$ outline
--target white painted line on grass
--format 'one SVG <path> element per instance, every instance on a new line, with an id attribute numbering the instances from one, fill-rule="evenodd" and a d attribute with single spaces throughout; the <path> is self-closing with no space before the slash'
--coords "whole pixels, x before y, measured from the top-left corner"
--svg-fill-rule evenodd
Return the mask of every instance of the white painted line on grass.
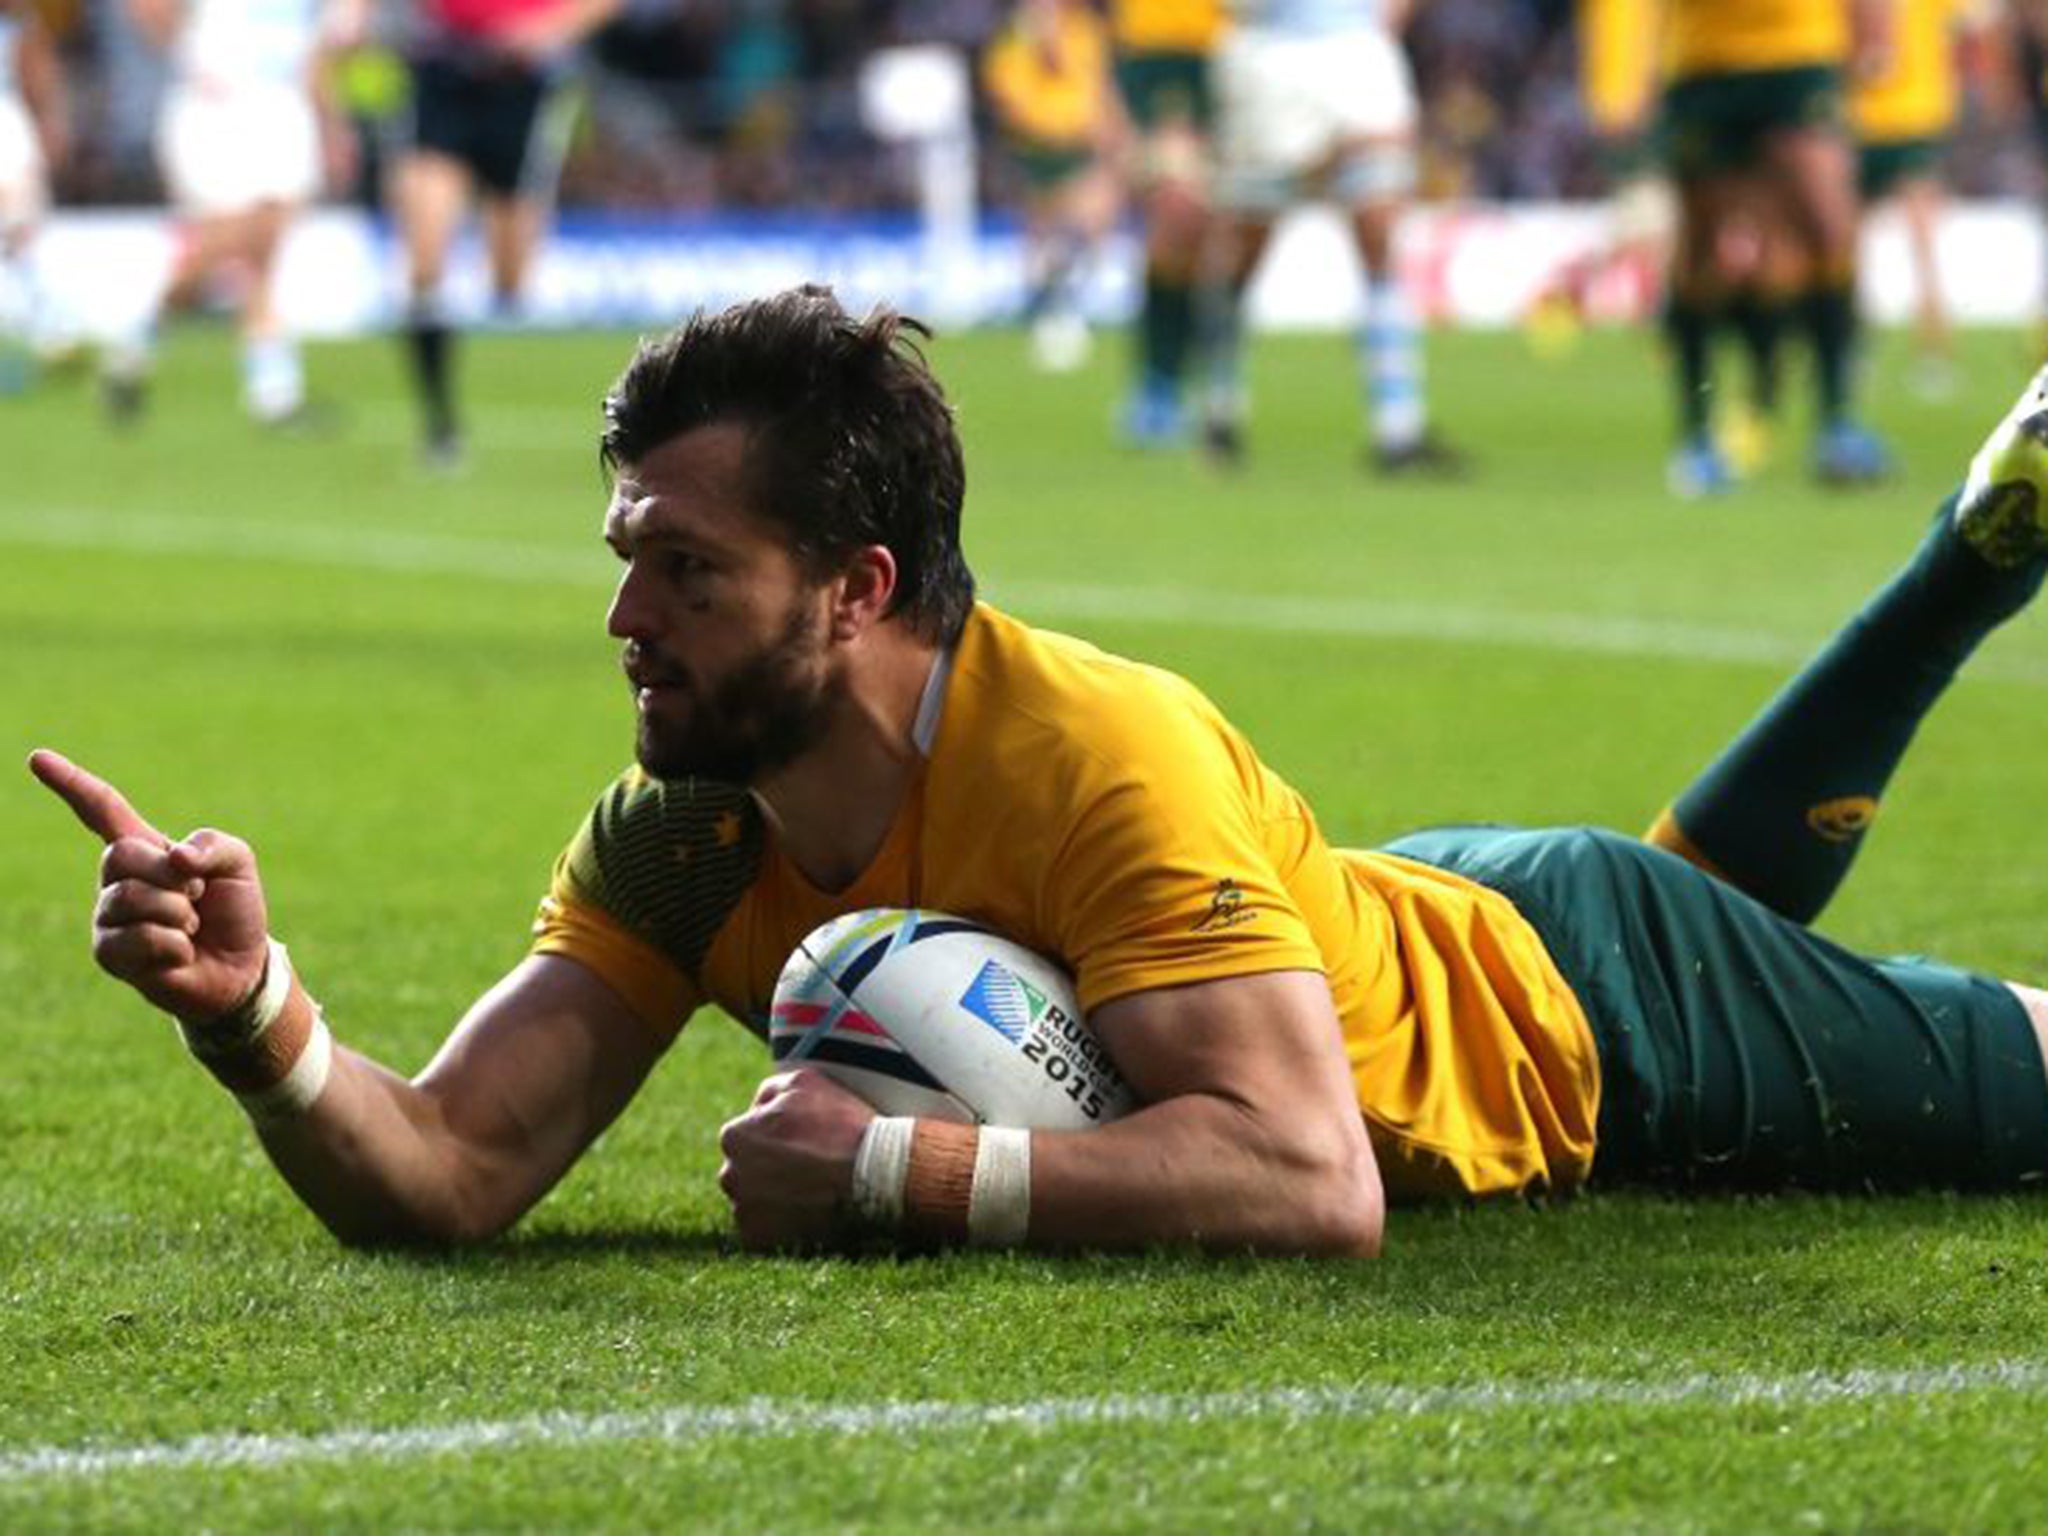
<path id="1" fill-rule="evenodd" d="M 1410 602 L 1023 580 L 990 583 L 990 596 L 1021 615 L 1037 620 L 1122 622 L 1287 636 L 1461 643 L 1704 662 L 1789 667 L 1811 655 L 1819 639 L 1747 628 L 1682 623 L 1631 616 L 1479 609 Z M 141 553 L 190 554 L 403 574 L 601 588 L 615 579 L 609 556 L 592 544 L 588 553 L 550 545 L 393 530 L 353 529 L 129 511 L 28 509 L 0 511 L 0 543 Z M 1972 663 L 1974 675 L 2039 686 L 2048 685 L 2048 659 L 1995 654 Z"/>
<path id="2" fill-rule="evenodd" d="M 1662 1381 L 1583 1379 L 1419 1387 L 1367 1384 L 1182 1395 L 1112 1395 L 988 1403 L 925 1401 L 813 1403 L 759 1399 L 739 1404 L 604 1414 L 551 1413 L 396 1429 L 348 1429 L 308 1435 L 208 1435 L 178 1441 L 0 1450 L 0 1487 L 122 1473 L 284 1467 L 313 1463 L 410 1460 L 524 1449 L 648 1444 L 685 1445 L 721 1438 L 801 1438 L 821 1434 L 902 1436 L 1251 1420 L 1352 1420 L 1601 1408 L 1632 1410 L 1687 1406 L 1797 1409 L 1939 1398 L 1977 1392 L 2048 1394 L 2048 1362 L 2015 1360 L 1892 1371 L 1805 1372 L 1782 1376 L 1697 1374 Z"/>
<path id="3" fill-rule="evenodd" d="M 610 555 L 596 543 L 596 517 L 591 520 L 592 540 L 588 551 L 450 535 L 124 511 L 36 509 L 0 511 L 0 543 L 143 554 L 183 554 L 428 576 L 466 576 L 526 583 L 602 586 L 611 580 Z"/>
<path id="4" fill-rule="evenodd" d="M 1711 662 L 1790 664 L 1810 655 L 1817 642 L 1764 632 L 1616 616 L 1460 608 L 1424 603 L 1212 592 L 1198 589 L 1115 587 L 1083 583 L 1005 582 L 1001 596 L 1010 607 L 1092 620 L 1178 625 L 1310 637 L 1431 640 L 1660 657 Z"/>

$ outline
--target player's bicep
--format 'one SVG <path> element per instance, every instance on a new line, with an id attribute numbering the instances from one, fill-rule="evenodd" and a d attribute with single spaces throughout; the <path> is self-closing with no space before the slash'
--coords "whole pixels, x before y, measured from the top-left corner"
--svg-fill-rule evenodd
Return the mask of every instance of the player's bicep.
<path id="1" fill-rule="evenodd" d="M 1278 970 L 1139 991 L 1105 1002 L 1090 1014 L 1089 1023 L 1140 1100 L 1148 1103 L 1190 1094 L 1209 1095 L 1248 1107 L 1293 1104 L 1358 1119 L 1359 1114 L 1340 1026 L 1323 974 L 1304 970 Z"/>
<path id="2" fill-rule="evenodd" d="M 1136 992 L 1105 1002 L 1090 1017 L 1098 1037 L 1143 1102 L 1137 1112 L 1094 1131 L 1033 1137 L 1033 1238 L 1055 1246 L 1162 1240 L 1276 1252 L 1370 1254 L 1379 1250 L 1385 1195 L 1354 1093 L 1340 1028 L 1321 972 L 1282 969 Z"/>
<path id="3" fill-rule="evenodd" d="M 439 1122 L 473 1176 L 522 1206 L 546 1190 L 628 1103 L 672 1038 L 651 1029 L 615 991 L 586 966 L 561 956 L 531 955 L 477 1001 L 415 1083 L 436 1106 Z"/>

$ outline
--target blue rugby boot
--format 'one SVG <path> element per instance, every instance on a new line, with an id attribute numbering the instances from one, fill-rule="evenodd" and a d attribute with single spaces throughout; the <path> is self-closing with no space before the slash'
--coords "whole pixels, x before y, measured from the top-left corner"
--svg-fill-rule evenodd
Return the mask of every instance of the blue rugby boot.
<path id="1" fill-rule="evenodd" d="M 1856 487 L 1873 485 L 1890 477 L 1894 467 L 1891 455 L 1881 439 L 1869 429 L 1847 420 L 1837 420 L 1824 427 L 1815 444 L 1813 456 L 1813 473 L 1823 484 L 1839 487 Z"/>
<path id="2" fill-rule="evenodd" d="M 1726 458 L 1710 436 L 1702 434 L 1688 439 L 1676 450 L 1667 466 L 1667 485 L 1672 495 L 1684 500 L 1698 500 L 1726 494 L 1734 489 L 1736 480 Z"/>
<path id="3" fill-rule="evenodd" d="M 1189 426 L 1178 388 L 1172 380 L 1148 374 L 1126 400 L 1119 417 L 1119 436 L 1126 446 L 1147 451 L 1178 448 L 1188 440 Z"/>

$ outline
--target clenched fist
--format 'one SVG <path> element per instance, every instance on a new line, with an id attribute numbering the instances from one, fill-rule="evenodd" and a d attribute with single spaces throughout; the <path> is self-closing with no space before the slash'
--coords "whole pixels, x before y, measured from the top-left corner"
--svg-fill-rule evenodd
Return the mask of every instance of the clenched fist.
<path id="1" fill-rule="evenodd" d="M 749 1248 L 814 1248 L 838 1242 L 851 1234 L 853 1166 L 864 1133 L 875 1112 L 864 1101 L 816 1070 L 799 1069 L 772 1075 L 760 1085 L 750 1110 L 722 1127 L 720 1186 L 731 1202 L 740 1239 Z"/>

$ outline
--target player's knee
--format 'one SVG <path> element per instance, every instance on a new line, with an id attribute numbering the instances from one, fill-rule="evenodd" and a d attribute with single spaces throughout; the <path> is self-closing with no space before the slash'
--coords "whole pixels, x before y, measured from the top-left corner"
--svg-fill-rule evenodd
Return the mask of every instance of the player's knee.
<path id="1" fill-rule="evenodd" d="M 1712 874 L 1720 875 L 1713 863 L 1678 822 L 1672 808 L 1668 806 L 1661 810 L 1649 828 L 1643 833 L 1640 841 L 1673 854 Z"/>
<path id="2" fill-rule="evenodd" d="M 2043 1059 L 2044 1067 L 2048 1067 L 2048 991 L 2014 982 L 2006 982 L 2007 987 L 2017 998 L 2026 1012 Z"/>

